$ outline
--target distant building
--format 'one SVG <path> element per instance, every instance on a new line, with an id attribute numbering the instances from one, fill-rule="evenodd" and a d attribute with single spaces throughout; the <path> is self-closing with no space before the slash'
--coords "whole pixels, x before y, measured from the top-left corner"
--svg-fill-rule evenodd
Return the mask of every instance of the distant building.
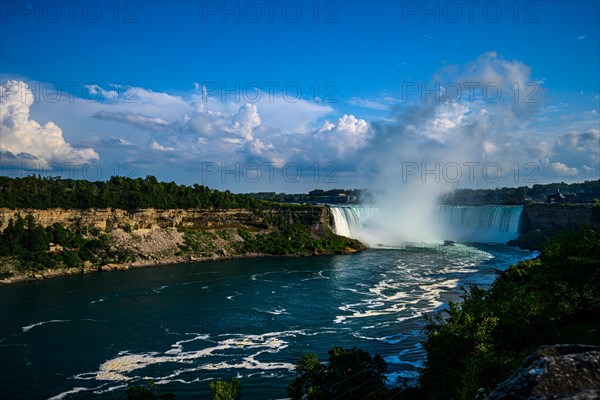
<path id="1" fill-rule="evenodd" d="M 349 196 L 344 193 L 339 193 L 336 195 L 324 196 L 320 197 L 319 201 L 322 203 L 339 204 L 347 204 L 356 203 L 357 198 L 355 197 L 357 196 Z"/>
<path id="2" fill-rule="evenodd" d="M 577 202 L 577 198 L 576 194 L 567 194 L 565 195 L 560 192 L 560 189 L 557 189 L 555 193 L 547 195 L 546 203 L 572 203 Z"/>

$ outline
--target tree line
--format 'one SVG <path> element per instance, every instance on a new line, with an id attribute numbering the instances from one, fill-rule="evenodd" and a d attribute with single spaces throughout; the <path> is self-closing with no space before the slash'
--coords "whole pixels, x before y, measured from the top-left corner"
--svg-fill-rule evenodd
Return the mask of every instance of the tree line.
<path id="1" fill-rule="evenodd" d="M 130 252 L 120 249 L 112 249 L 109 244 L 108 236 L 95 229 L 80 228 L 76 229 L 67 228 L 59 223 L 44 227 L 36 223 L 33 215 L 29 215 L 25 218 L 17 217 L 9 221 L 7 226 L 0 234 L 0 257 L 11 257 L 18 260 L 18 269 L 22 272 L 66 267 L 67 268 L 78 268 L 83 266 L 86 261 L 98 264 L 114 262 L 134 261 L 134 255 Z M 57 246 L 57 251 L 53 252 L 50 247 L 51 243 Z"/>
<path id="2" fill-rule="evenodd" d="M 109 180 L 93 182 L 89 181 L 36 176 L 17 178 L 0 176 L 0 207 L 13 209 L 22 208 L 44 209 L 55 208 L 73 209 L 104 208 L 134 209 L 149 208 L 165 209 L 182 208 L 226 209 L 237 208 L 253 209 L 265 207 L 265 203 L 250 196 L 215 190 L 196 184 L 191 186 L 179 185 L 174 182 L 160 182 L 153 176 L 135 179 L 123 177 L 113 177 Z"/>
<path id="3" fill-rule="evenodd" d="M 547 184 L 535 184 L 530 187 L 526 186 L 516 187 L 508 187 L 489 189 L 457 189 L 445 195 L 441 200 L 443 204 L 454 205 L 480 205 L 525 204 L 533 202 L 545 202 L 548 194 L 554 194 L 558 188 L 563 194 L 573 194 L 577 196 L 569 202 L 578 203 L 594 203 L 595 199 L 600 199 L 600 178 L 599 180 L 568 184 L 563 182 Z M 297 193 L 293 194 L 270 192 L 249 193 L 249 195 L 257 199 L 286 203 L 320 202 L 322 197 L 334 196 L 341 192 L 349 196 L 357 196 L 357 203 L 370 203 L 385 194 L 385 190 L 362 189 L 342 190 L 344 189 L 321 190 L 316 189 L 306 193 Z"/>

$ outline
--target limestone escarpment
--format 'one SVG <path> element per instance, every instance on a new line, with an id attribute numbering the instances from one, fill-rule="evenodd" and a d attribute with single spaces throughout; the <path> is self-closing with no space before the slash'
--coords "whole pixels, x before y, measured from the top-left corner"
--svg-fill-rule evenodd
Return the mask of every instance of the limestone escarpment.
<path id="1" fill-rule="evenodd" d="M 313 207 L 295 210 L 291 209 L 285 210 L 271 209 L 254 211 L 246 209 L 213 210 L 209 209 L 167 209 L 163 210 L 153 209 L 126 210 L 118 209 L 86 209 L 82 210 L 72 209 L 50 209 L 46 210 L 28 209 L 21 209 L 13 210 L 4 208 L 0 208 L 0 232 L 5 229 L 10 219 L 32 215 L 37 223 L 43 226 L 49 226 L 57 222 L 69 227 L 95 227 L 103 231 L 111 231 L 118 228 L 130 231 L 141 229 L 180 227 L 193 227 L 211 229 L 240 226 L 258 229 L 266 229 L 274 218 L 282 218 L 288 223 L 309 223 L 314 230 L 324 230 L 328 220 L 328 212 L 327 208 Z"/>
<path id="2" fill-rule="evenodd" d="M 538 230 L 549 230 L 571 228 L 575 228 L 582 225 L 593 225 L 600 226 L 600 221 L 595 221 L 592 216 L 593 205 L 589 204 L 566 205 L 558 204 L 533 204 L 524 207 L 523 214 L 523 232 Z"/>
<path id="3" fill-rule="evenodd" d="M 502 383 L 488 396 L 488 400 L 549 399 L 596 399 L 600 397 L 600 370 L 598 366 L 600 362 L 600 347 L 592 346 L 562 344 L 564 345 L 544 346 L 539 349 L 527 359 L 522 367 L 513 373 L 507 380 Z"/>
<path id="4" fill-rule="evenodd" d="M 0 232 L 5 232 L 9 222 L 20 218 L 34 220 L 14 225 L 9 234 L 13 235 L 0 258 L 0 284 L 80 273 L 126 269 L 130 267 L 243 257 L 268 256 L 303 256 L 325 254 L 345 254 L 363 250 L 364 246 L 359 241 L 335 235 L 329 227 L 329 211 L 326 207 L 274 206 L 273 208 L 216 210 L 212 209 L 142 209 L 138 210 L 104 209 L 67 210 L 63 209 L 0 209 Z M 38 241 L 31 241 L 24 231 L 41 228 Z M 46 249 L 40 248 L 39 240 L 46 241 Z M 17 247 L 9 245 L 14 238 Z M 32 242 L 39 243 L 36 247 L 30 246 Z"/>
<path id="5" fill-rule="evenodd" d="M 525 206 L 523 210 L 521 235 L 515 240 L 508 243 L 523 248 L 533 250 L 540 250 L 541 244 L 549 239 L 554 235 L 568 229 L 574 229 L 586 225 L 596 228 L 600 227 L 600 218 L 598 218 L 598 208 L 591 204 L 531 204 Z"/>

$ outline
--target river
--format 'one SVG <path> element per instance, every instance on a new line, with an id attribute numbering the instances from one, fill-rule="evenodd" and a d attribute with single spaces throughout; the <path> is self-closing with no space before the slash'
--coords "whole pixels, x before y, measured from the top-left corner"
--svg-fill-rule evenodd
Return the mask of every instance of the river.
<path id="1" fill-rule="evenodd" d="M 431 244 L 390 248 L 371 249 L 355 255 L 291 258 L 266 258 L 197 263 L 57 278 L 45 281 L 24 283 L 0 288 L 0 397 L 8 399 L 104 399 L 125 398 L 121 392 L 128 386 L 142 384 L 149 378 L 162 390 L 173 393 L 177 399 L 209 398 L 209 380 L 239 377 L 245 399 L 278 399 L 286 397 L 286 387 L 293 375 L 293 365 L 303 353 L 313 351 L 324 361 L 331 346 L 358 347 L 383 355 L 388 365 L 388 377 L 392 383 L 400 377 L 414 378 L 425 357 L 422 345 L 425 314 L 442 309 L 449 300 L 458 300 L 463 288 L 471 284 L 490 285 L 498 271 L 519 260 L 534 257 L 535 253 L 500 244 Z"/>

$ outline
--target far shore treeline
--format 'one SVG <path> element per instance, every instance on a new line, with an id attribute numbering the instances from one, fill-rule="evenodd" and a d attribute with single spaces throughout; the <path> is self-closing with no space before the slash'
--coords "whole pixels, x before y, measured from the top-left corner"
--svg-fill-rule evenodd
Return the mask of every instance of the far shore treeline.
<path id="1" fill-rule="evenodd" d="M 507 187 L 491 189 L 457 189 L 443 196 L 441 202 L 448 205 L 522 205 L 534 202 L 545 202 L 548 195 L 556 193 L 557 189 L 566 194 L 575 195 L 569 202 L 574 203 L 593 203 L 595 199 L 600 198 L 600 179 L 596 180 L 569 184 L 563 182 L 547 184 L 534 184 L 530 187 L 526 186 L 516 187 Z M 347 190 L 341 189 L 323 190 L 317 189 L 306 193 L 287 194 L 285 193 L 267 192 L 249 193 L 250 196 L 260 199 L 278 202 L 290 202 L 294 203 L 307 202 L 319 202 L 323 199 L 343 193 L 347 196 L 354 197 L 357 203 L 375 203 L 377 196 L 383 192 L 377 190 L 355 189 Z"/>
<path id="2" fill-rule="evenodd" d="M 272 207 L 274 203 L 317 203 L 328 197 L 342 193 L 360 203 L 373 203 L 381 191 L 361 189 L 336 189 L 326 190 L 318 189 L 305 193 L 292 194 L 271 192 L 260 192 L 244 194 L 235 194 L 227 190 L 223 191 L 215 190 L 202 185 L 181 185 L 174 182 L 160 182 L 153 175 L 142 178 L 112 177 L 107 181 L 95 181 L 65 179 L 32 175 L 27 177 L 17 178 L 0 176 L 0 208 L 28 208 L 41 209 L 58 208 L 73 209 L 106 208 L 134 209 L 149 208 L 165 209 L 184 208 L 227 209 L 239 208 L 255 209 L 267 206 Z M 592 203 L 600 197 L 600 179 L 570 184 L 565 183 L 537 184 L 513 188 L 477 189 L 457 189 L 442 197 L 441 203 L 452 205 L 481 205 L 526 204 L 546 201 L 546 196 L 559 190 L 563 193 L 570 195 L 569 203 Z"/>
<path id="3" fill-rule="evenodd" d="M 113 177 L 109 180 L 93 182 L 85 180 L 78 180 L 31 176 L 22 178 L 0 177 L 0 208 L 26 208 L 43 209 L 56 208 L 73 209 L 106 208 L 132 209 L 151 208 L 163 209 L 184 208 L 224 209 L 241 208 L 252 209 L 261 207 L 265 203 L 247 195 L 234 194 L 229 191 L 220 191 L 196 184 L 192 186 L 179 185 L 174 182 L 160 182 L 153 176 L 135 179 L 123 177 Z"/>

